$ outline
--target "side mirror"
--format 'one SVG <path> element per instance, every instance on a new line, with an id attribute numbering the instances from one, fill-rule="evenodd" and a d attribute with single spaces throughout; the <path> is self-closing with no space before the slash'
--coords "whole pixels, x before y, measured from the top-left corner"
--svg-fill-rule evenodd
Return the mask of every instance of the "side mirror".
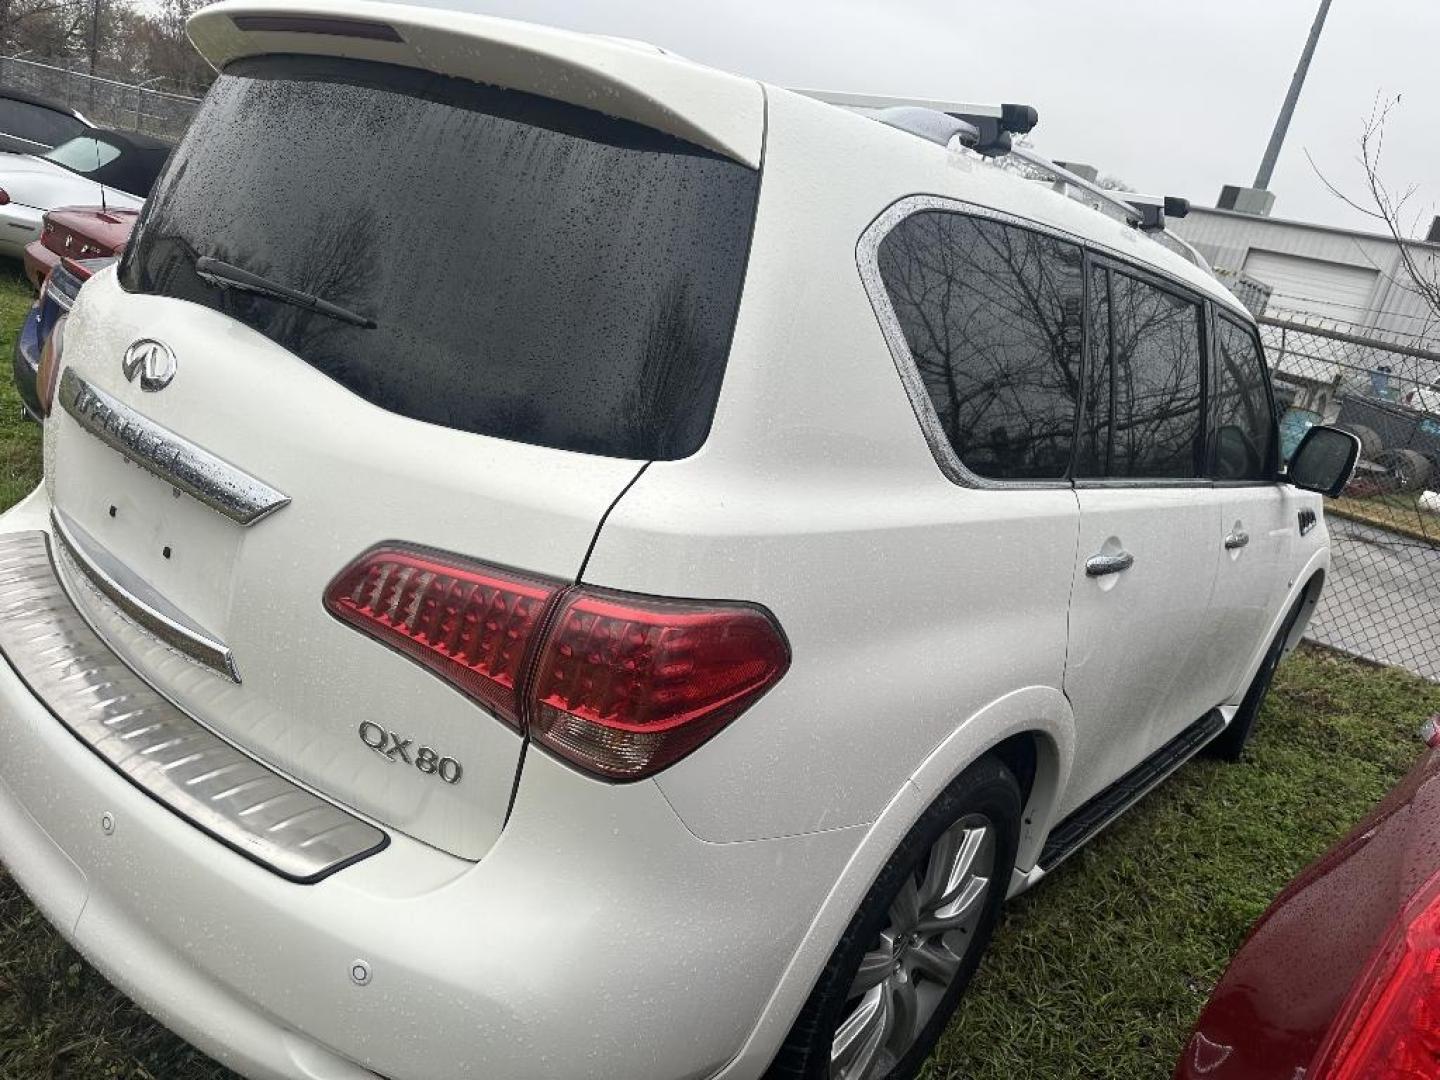
<path id="1" fill-rule="evenodd" d="M 1351 479 L 1361 451 L 1361 443 L 1358 437 L 1346 431 L 1327 426 L 1313 426 L 1307 432 L 1290 460 L 1286 479 L 1291 484 L 1302 489 L 1317 492 L 1328 497 L 1338 496 Z"/>

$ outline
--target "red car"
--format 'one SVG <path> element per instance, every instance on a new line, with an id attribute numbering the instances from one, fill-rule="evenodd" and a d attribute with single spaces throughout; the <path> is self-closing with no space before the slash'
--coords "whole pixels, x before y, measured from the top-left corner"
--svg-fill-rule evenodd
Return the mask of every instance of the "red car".
<path id="1" fill-rule="evenodd" d="M 1175 1080 L 1431 1080 L 1440 1076 L 1440 755 L 1440 716 L 1427 724 L 1428 753 L 1372 813 L 1345 838 L 1293 881 L 1260 919 L 1214 991 L 1178 1064 Z"/>
<path id="2" fill-rule="evenodd" d="M 41 237 L 27 245 L 23 254 L 26 276 L 37 289 L 61 258 L 88 259 L 122 255 L 138 216 L 138 210 L 95 207 L 72 207 L 53 210 L 45 214 Z"/>

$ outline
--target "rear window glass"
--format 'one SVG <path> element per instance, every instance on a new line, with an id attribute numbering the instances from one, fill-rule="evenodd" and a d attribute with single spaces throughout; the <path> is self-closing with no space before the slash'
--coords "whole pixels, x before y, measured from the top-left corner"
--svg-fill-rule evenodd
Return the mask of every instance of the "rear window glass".
<path id="1" fill-rule="evenodd" d="M 76 137 L 56 146 L 42 156 L 72 171 L 81 174 L 91 174 L 114 161 L 120 154 L 120 150 L 109 143 L 94 137 Z"/>
<path id="2" fill-rule="evenodd" d="M 609 456 L 670 460 L 695 452 L 708 433 L 727 357 L 746 264 L 759 183 L 754 170 L 643 126 L 541 98 L 388 65 L 321 58 L 267 57 L 231 64 L 217 80 L 149 200 L 120 269 L 124 288 L 199 303 L 244 322 L 368 401 L 406 417 L 511 440 Z M 250 291 L 219 287 L 196 274 L 195 259 L 206 256 L 330 302 L 375 322 L 370 329 Z"/>

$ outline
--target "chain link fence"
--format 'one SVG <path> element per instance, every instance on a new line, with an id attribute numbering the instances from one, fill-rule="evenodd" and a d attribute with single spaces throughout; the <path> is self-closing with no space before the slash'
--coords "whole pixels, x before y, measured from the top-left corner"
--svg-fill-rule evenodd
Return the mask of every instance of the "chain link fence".
<path id="1" fill-rule="evenodd" d="M 43 62 L 15 57 L 0 57 L 0 85 L 26 91 L 67 106 L 83 114 L 96 124 L 121 130 L 141 132 L 171 142 L 176 142 L 188 126 L 199 99 L 93 76 L 66 65 L 84 63 L 63 61 Z"/>
<path id="2" fill-rule="evenodd" d="M 1324 597 L 1310 627 L 1310 636 L 1319 642 L 1440 681 L 1440 459 L 1440 353 L 1424 347 L 1426 343 L 1349 324 L 1313 323 L 1297 315 L 1271 313 L 1260 318 L 1282 415 L 1282 448 L 1288 457 L 1310 425 L 1328 422 L 1358 435 L 1363 451 L 1357 473 L 1342 497 L 1326 505 L 1332 541 L 1332 566 Z"/>

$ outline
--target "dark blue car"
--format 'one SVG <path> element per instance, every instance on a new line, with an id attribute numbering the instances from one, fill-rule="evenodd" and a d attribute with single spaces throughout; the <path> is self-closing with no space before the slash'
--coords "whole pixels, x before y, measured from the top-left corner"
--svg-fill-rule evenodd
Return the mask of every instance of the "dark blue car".
<path id="1" fill-rule="evenodd" d="M 95 273 L 116 261 L 114 257 L 84 260 L 63 259 L 48 276 L 34 304 L 24 320 L 16 343 L 13 360 L 14 378 L 26 413 L 37 421 L 43 421 L 45 411 L 40 404 L 37 386 L 37 375 L 43 349 L 56 324 L 71 308 L 82 284 Z"/>

